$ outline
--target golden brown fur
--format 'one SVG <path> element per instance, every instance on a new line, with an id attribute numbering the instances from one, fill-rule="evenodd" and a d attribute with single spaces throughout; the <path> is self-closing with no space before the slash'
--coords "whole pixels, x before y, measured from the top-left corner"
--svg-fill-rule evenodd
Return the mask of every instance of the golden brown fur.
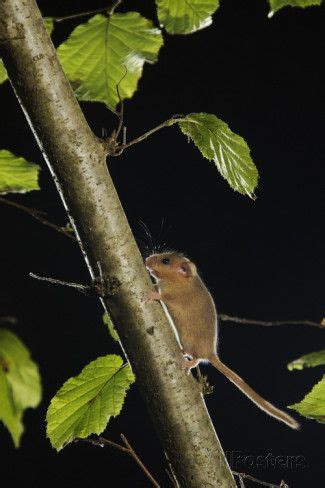
<path id="1" fill-rule="evenodd" d="M 150 255 L 146 260 L 146 267 L 157 282 L 158 292 L 148 294 L 145 301 L 156 300 L 161 300 L 167 308 L 178 334 L 184 356 L 190 356 L 192 360 L 185 360 L 185 369 L 189 370 L 197 365 L 201 360 L 207 360 L 231 381 L 258 406 L 267 413 L 295 429 L 299 428 L 299 424 L 294 419 L 284 412 L 278 409 L 264 399 L 257 393 L 240 377 L 223 363 L 219 359 L 216 352 L 217 342 L 217 313 L 213 298 L 198 274 L 195 265 L 182 254 L 174 252 L 168 252 Z"/>

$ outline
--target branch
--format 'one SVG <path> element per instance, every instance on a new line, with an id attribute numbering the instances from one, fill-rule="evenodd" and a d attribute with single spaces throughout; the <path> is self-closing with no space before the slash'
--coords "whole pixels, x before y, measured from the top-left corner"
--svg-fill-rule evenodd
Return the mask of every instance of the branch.
<path id="1" fill-rule="evenodd" d="M 117 136 L 120 132 L 122 128 L 123 118 L 122 120 L 120 114 L 118 114 L 120 122 L 117 133 L 113 135 L 113 140 L 111 136 L 105 140 L 103 145 L 106 149 L 108 155 L 113 156 L 118 156 L 122 154 L 125 149 L 140 142 L 141 142 L 149 137 L 153 134 L 166 127 L 169 127 L 181 121 L 187 120 L 182 116 L 174 116 L 166 121 L 163 122 L 157 126 L 138 137 L 128 142 L 125 141 L 125 137 L 123 137 L 123 143 L 119 144 L 117 141 Z M 121 104 L 121 99 L 119 93 L 118 94 Z"/>
<path id="2" fill-rule="evenodd" d="M 279 485 L 277 485 L 263 481 L 260 480 L 248 474 L 236 472 L 237 471 L 233 471 L 234 475 L 239 477 L 240 485 L 242 487 L 246 486 L 243 483 L 243 479 L 246 479 L 267 487 L 272 488 L 289 488 L 287 484 L 282 480 Z"/>
<path id="3" fill-rule="evenodd" d="M 92 445 L 101 447 L 108 446 L 112 447 L 131 456 L 132 457 L 155 488 L 160 488 L 160 486 L 143 463 L 124 435 L 122 433 L 121 436 L 122 440 L 126 447 L 112 441 L 103 437 L 93 438 L 79 438 L 75 439 L 75 443 L 81 441 L 92 444 Z"/>
<path id="4" fill-rule="evenodd" d="M 82 293 L 88 295 L 90 291 L 91 287 L 90 286 L 72 282 L 68 282 L 53 278 L 49 277 L 40 276 L 31 272 L 30 271 L 29 276 L 37 280 L 42 281 L 49 282 L 47 283 L 58 285 L 65 286 L 73 288 Z"/>
<path id="5" fill-rule="evenodd" d="M 36 220 L 46 226 L 58 232 L 75 241 L 76 241 L 76 237 L 71 233 L 62 227 L 55 224 L 42 217 L 42 212 L 38 210 L 30 208 L 12 201 L 5 198 L 0 197 L 0 202 L 18 209 L 23 211 L 31 216 Z"/>
<path id="6" fill-rule="evenodd" d="M 10 325 L 16 325 L 18 323 L 18 319 L 16 317 L 12 316 L 0 316 L 0 326 L 7 324 Z"/>
<path id="7" fill-rule="evenodd" d="M 116 278 L 104 278 L 102 274 L 100 263 L 98 263 L 99 275 L 92 279 L 92 283 L 88 285 L 78 283 L 63 281 L 55 278 L 36 275 L 30 271 L 29 276 L 37 280 L 47 282 L 51 284 L 69 287 L 74 289 L 82 293 L 87 296 L 94 297 L 99 297 L 104 298 L 116 295 L 120 286 L 120 284 Z"/>
<path id="8" fill-rule="evenodd" d="M 153 288 L 107 168 L 105 147 L 89 128 L 56 56 L 55 50 L 41 19 L 41 15 L 34 0 L 8 0 L 0 2 L 0 39 L 9 39 L 1 47 L 1 55 L 16 94 L 48 165 L 73 227 L 92 278 L 96 276 L 99 262 L 104 280 L 112 276 L 121 284 L 116 295 L 101 299 L 111 316 L 137 379 L 138 386 L 164 449 L 167 453 L 181 487 L 194 488 L 212 485 L 221 488 L 235 488 L 235 482 L 212 424 L 198 386 L 194 378 L 185 374 L 181 369 L 182 355 L 163 309 L 157 302 L 141 307 L 141 297 Z M 21 34 L 24 39 L 10 40 Z"/>
<path id="9" fill-rule="evenodd" d="M 154 486 L 157 488 L 159 488 L 159 484 L 157 482 L 153 477 L 148 470 L 144 465 L 126 438 L 122 433 L 121 436 L 122 440 L 127 447 L 128 451 L 130 455 L 136 462 L 140 467 Z"/>
<path id="10" fill-rule="evenodd" d="M 122 0 L 116 0 L 109 9 L 108 7 L 92 10 L 91 10 L 67 16 L 59 17 L 54 18 L 54 21 L 59 23 L 66 20 L 70 20 L 86 16 L 92 15 L 94 14 L 107 12 L 110 15 L 112 15 L 119 4 L 120 5 L 122 2 Z"/>
<path id="11" fill-rule="evenodd" d="M 315 322 L 308 320 L 294 320 L 272 321 L 265 321 L 249 319 L 236 317 L 234 316 L 230 316 L 226 314 L 220 314 L 219 316 L 220 320 L 243 324 L 248 324 L 266 326 L 271 326 L 294 325 L 307 325 L 317 327 L 325 330 L 325 322 L 323 318 L 321 322 Z"/>

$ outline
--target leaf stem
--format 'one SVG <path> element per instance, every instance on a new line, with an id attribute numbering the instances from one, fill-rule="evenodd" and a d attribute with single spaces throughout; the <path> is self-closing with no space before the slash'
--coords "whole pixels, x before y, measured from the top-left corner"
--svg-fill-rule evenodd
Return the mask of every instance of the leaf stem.
<path id="1" fill-rule="evenodd" d="M 302 320 L 296 319 L 298 320 L 268 321 L 264 321 L 251 319 L 241 318 L 233 316 L 230 316 L 226 314 L 220 314 L 219 316 L 220 320 L 243 324 L 248 324 L 266 326 L 271 326 L 294 325 L 307 325 L 317 327 L 325 330 L 325 326 L 321 321 L 320 323 L 308 320 Z"/>
<path id="2" fill-rule="evenodd" d="M 182 118 L 172 118 L 167 120 L 150 130 L 146 132 L 142 135 L 126 143 L 122 146 L 123 150 L 146 139 L 153 134 L 163 128 L 171 126 L 183 120 L 184 120 L 183 116 Z"/>
<path id="3" fill-rule="evenodd" d="M 42 217 L 42 212 L 38 210 L 19 204 L 11 200 L 4 198 L 0 197 L 0 202 L 23 211 L 31 216 L 36 220 L 46 226 L 58 232 L 75 241 L 77 240 L 75 236 L 71 233 L 66 230 L 62 227 L 55 224 Z"/>

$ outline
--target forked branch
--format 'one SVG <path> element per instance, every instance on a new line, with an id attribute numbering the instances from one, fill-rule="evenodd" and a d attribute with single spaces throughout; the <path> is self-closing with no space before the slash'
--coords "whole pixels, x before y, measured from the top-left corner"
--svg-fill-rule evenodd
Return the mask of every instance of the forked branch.
<path id="1" fill-rule="evenodd" d="M 123 434 L 120 434 L 122 440 L 124 445 L 119 444 L 112 441 L 103 437 L 93 438 L 94 437 L 84 438 L 85 439 L 79 438 L 74 441 L 77 442 L 81 441 L 89 443 L 95 446 L 102 447 L 106 446 L 114 448 L 132 457 L 146 476 L 151 483 L 155 488 L 160 488 L 160 486 L 148 469 L 144 464 L 127 439 Z"/>

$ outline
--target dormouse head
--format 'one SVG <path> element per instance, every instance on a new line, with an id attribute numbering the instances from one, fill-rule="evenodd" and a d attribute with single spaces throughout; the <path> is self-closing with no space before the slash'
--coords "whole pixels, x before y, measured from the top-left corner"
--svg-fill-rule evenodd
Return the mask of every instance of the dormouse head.
<path id="1" fill-rule="evenodd" d="M 196 266 L 190 260 L 180 253 L 174 252 L 166 252 L 164 253 L 154 254 L 145 259 L 145 264 L 151 275 L 158 281 L 186 280 L 197 275 Z"/>

